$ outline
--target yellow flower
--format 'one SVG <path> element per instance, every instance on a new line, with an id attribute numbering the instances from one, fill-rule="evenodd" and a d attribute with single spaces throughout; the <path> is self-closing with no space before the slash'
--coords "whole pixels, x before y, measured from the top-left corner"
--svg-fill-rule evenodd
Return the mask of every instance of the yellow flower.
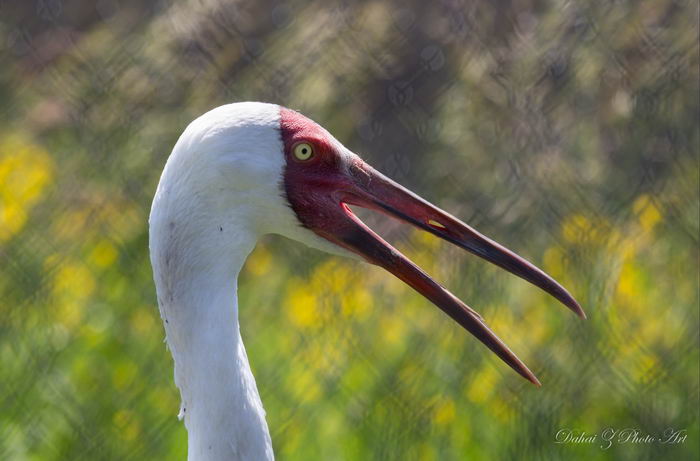
<path id="1" fill-rule="evenodd" d="M 57 304 L 54 310 L 56 316 L 59 322 L 63 323 L 69 329 L 78 325 L 82 319 L 85 306 L 86 299 L 90 297 L 96 288 L 96 283 L 90 270 L 84 264 L 67 261 L 59 266 L 53 280 L 53 294 Z"/>
<path id="2" fill-rule="evenodd" d="M 617 295 L 623 300 L 628 302 L 632 305 L 638 305 L 643 298 L 638 295 L 644 289 L 642 275 L 640 269 L 632 262 L 629 261 L 624 263 L 620 275 L 617 286 Z"/>
<path id="3" fill-rule="evenodd" d="M 344 316 L 350 317 L 354 317 L 360 320 L 366 319 L 370 312 L 369 308 L 372 304 L 372 297 L 368 291 L 363 288 L 364 284 L 358 284 L 357 289 L 346 289 L 341 298 L 341 311 Z"/>
<path id="4" fill-rule="evenodd" d="M 321 317 L 319 311 L 317 299 L 314 293 L 312 293 L 311 288 L 303 280 L 295 278 L 291 283 L 293 287 L 289 290 L 288 299 L 288 307 L 287 311 L 291 321 L 298 327 L 307 328 L 318 328 L 321 324 Z"/>
<path id="5" fill-rule="evenodd" d="M 661 219 L 662 215 L 660 211 L 652 201 L 648 195 L 642 195 L 636 199 L 633 205 L 633 209 L 638 218 L 641 227 L 646 231 L 651 231 Z"/>
<path id="6" fill-rule="evenodd" d="M 312 402 L 317 400 L 322 394 L 322 390 L 318 379 L 315 374 L 301 364 L 300 365 L 292 369 L 287 382 L 289 390 L 294 394 L 298 401 L 303 402 Z"/>
<path id="7" fill-rule="evenodd" d="M 455 419 L 456 413 L 454 401 L 448 397 L 441 400 L 435 407 L 433 414 L 433 422 L 438 425 L 447 425 Z"/>
<path id="8" fill-rule="evenodd" d="M 248 271 L 255 276 L 262 276 L 268 273 L 272 267 L 272 255 L 265 245 L 259 244 L 247 260 L 245 266 Z"/>
<path id="9" fill-rule="evenodd" d="M 380 316 L 380 330 L 383 343 L 384 342 L 391 345 L 397 345 L 404 338 L 407 326 L 405 318 L 407 316 L 399 315 L 395 315 L 391 313 Z"/>
<path id="10" fill-rule="evenodd" d="M 29 210 L 37 203 L 42 193 L 52 178 L 53 174 L 53 164 L 49 155 L 44 149 L 17 136 L 13 136 L 0 141 L 0 242 L 7 241 L 24 227 Z"/>
<path id="11" fill-rule="evenodd" d="M 130 319 L 131 329 L 144 338 L 150 338 L 154 333 L 154 331 L 160 331 L 160 327 L 159 322 L 156 322 L 155 318 L 157 310 L 154 306 L 142 306 L 142 307 L 135 309 Z"/>
<path id="12" fill-rule="evenodd" d="M 135 414 L 129 410 L 123 409 L 115 413 L 113 420 L 117 431 L 125 441 L 130 441 L 135 440 L 141 433 L 141 426 Z"/>
<path id="13" fill-rule="evenodd" d="M 567 242 L 574 243 L 579 243 L 585 241 L 590 237 L 591 227 L 591 223 L 587 217 L 581 214 L 576 214 L 567 218 L 562 224 L 562 235 Z"/>
<path id="14" fill-rule="evenodd" d="M 498 377 L 493 366 L 487 363 L 485 363 L 483 367 L 472 379 L 471 383 L 468 388 L 466 394 L 470 400 L 476 403 L 483 403 L 489 398 L 497 384 Z"/>
<path id="15" fill-rule="evenodd" d="M 108 239 L 101 239 L 92 250 L 90 254 L 90 260 L 97 266 L 103 268 L 112 265 L 118 256 L 118 252 L 113 244 Z"/>

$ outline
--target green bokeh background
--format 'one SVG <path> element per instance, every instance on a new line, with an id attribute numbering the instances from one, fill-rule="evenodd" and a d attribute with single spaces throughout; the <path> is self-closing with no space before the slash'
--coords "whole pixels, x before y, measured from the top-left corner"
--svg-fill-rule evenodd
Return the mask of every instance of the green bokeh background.
<path id="1" fill-rule="evenodd" d="M 147 249 L 147 216 L 162 166 L 181 131 L 195 117 L 216 105 L 243 100 L 272 101 L 304 112 L 386 174 L 539 265 L 571 289 L 590 317 L 582 322 L 541 291 L 445 243 L 369 213 L 361 213 L 368 223 L 475 309 L 541 378 L 542 389 L 528 384 L 419 295 L 377 268 L 326 255 L 276 236 L 262 238 L 239 279 L 241 329 L 267 413 L 277 458 L 284 460 L 460 460 L 464 459 L 677 460 L 699 459 L 699 265 L 698 6 L 691 1 L 614 1 L 608 2 L 524 1 L 357 2 L 205 1 L 42 1 L 0 3 L 0 460 L 186 459 L 186 431 L 176 417 L 179 404 L 156 302 Z M 685 441 L 674 444 L 620 442 L 602 450 L 601 433 L 607 427 L 659 436 L 670 428 L 685 431 Z M 599 435 L 596 443 L 556 443 L 560 429 Z"/>

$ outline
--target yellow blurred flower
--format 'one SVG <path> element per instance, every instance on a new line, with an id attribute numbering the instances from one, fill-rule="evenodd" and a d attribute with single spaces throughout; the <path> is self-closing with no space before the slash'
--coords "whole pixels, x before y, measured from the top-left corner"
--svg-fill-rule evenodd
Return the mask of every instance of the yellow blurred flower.
<path id="1" fill-rule="evenodd" d="M 298 356 L 311 366 L 315 372 L 327 374 L 332 370 L 338 367 L 342 357 L 341 348 L 337 347 L 330 347 L 324 342 L 318 341 L 314 341 L 309 343 L 306 347 L 300 349 Z"/>
<path id="2" fill-rule="evenodd" d="M 433 412 L 433 422 L 438 425 L 447 425 L 452 422 L 455 418 L 456 414 L 455 405 L 454 401 L 448 397 L 440 400 L 436 405 Z"/>
<path id="3" fill-rule="evenodd" d="M 638 218 L 641 227 L 647 232 L 652 230 L 658 222 L 662 219 L 662 215 L 658 207 L 654 204 L 649 196 L 645 194 L 636 199 L 633 205 L 633 209 Z"/>
<path id="4" fill-rule="evenodd" d="M 255 249 L 246 261 L 245 266 L 247 271 L 248 271 L 255 276 L 262 276 L 266 274 L 271 270 L 273 258 L 271 253 L 264 244 L 258 244 Z"/>
<path id="5" fill-rule="evenodd" d="M 380 331 L 383 343 L 394 345 L 399 344 L 404 337 L 407 327 L 406 320 L 404 315 L 395 315 L 391 313 L 381 315 L 379 322 L 380 324 Z"/>
<path id="6" fill-rule="evenodd" d="M 342 294 L 341 301 L 341 311 L 344 316 L 349 317 L 353 317 L 359 320 L 362 320 L 367 318 L 370 312 L 370 307 L 372 304 L 372 296 L 364 287 L 364 285 L 359 285 L 354 289 L 348 289 Z"/>
<path id="7" fill-rule="evenodd" d="M 151 337 L 154 333 L 154 331 L 160 331 L 160 322 L 157 322 L 155 318 L 157 310 L 152 306 L 142 306 L 142 307 L 135 309 L 130 318 L 131 329 L 136 332 L 141 336 L 145 338 Z"/>
<path id="8" fill-rule="evenodd" d="M 306 403 L 315 401 L 322 395 L 322 390 L 318 379 L 312 371 L 302 366 L 297 366 L 292 369 L 287 381 L 287 386 L 289 390 L 295 397 L 298 401 Z"/>
<path id="9" fill-rule="evenodd" d="M 19 203 L 10 201 L 4 201 L 2 208 L 0 210 L 0 241 L 6 240 L 20 231 L 23 227 L 27 219 L 27 216 L 23 208 Z"/>
<path id="10" fill-rule="evenodd" d="M 631 261 L 628 261 L 623 264 L 618 281 L 616 293 L 621 299 L 632 304 L 635 304 L 642 299 L 639 295 L 643 288 L 642 283 L 642 275 L 639 267 Z"/>
<path id="11" fill-rule="evenodd" d="M 491 395 L 499 379 L 499 378 L 493 366 L 487 363 L 485 363 L 481 370 L 473 376 L 470 384 L 466 391 L 466 395 L 472 402 L 479 403 L 485 402 Z"/>
<path id="12" fill-rule="evenodd" d="M 652 377 L 655 370 L 664 369 L 659 367 L 658 359 L 654 355 L 650 354 L 643 354 L 637 362 L 634 372 L 635 376 L 637 382 L 643 382 L 648 381 Z"/>
<path id="13" fill-rule="evenodd" d="M 288 307 L 287 312 L 291 320 L 296 326 L 304 328 L 318 328 L 321 324 L 321 317 L 319 313 L 319 308 L 316 295 L 312 291 L 311 287 L 301 279 L 296 278 L 291 281 L 291 287 L 287 296 L 288 302 Z"/>
<path id="14" fill-rule="evenodd" d="M 6 241 L 21 230 L 26 223 L 29 210 L 37 203 L 46 187 L 53 177 L 53 163 L 48 153 L 41 147 L 15 135 L 10 137 L 0 140 L 0 242 Z"/>
<path id="15" fill-rule="evenodd" d="M 175 389 L 174 385 L 171 387 L 162 386 L 156 387 L 149 392 L 147 398 L 150 406 L 158 410 L 162 415 L 175 415 L 179 410 L 179 392 Z"/>
<path id="16" fill-rule="evenodd" d="M 511 309 L 506 306 L 500 306 L 500 308 L 494 309 L 491 311 L 488 323 L 494 332 L 501 337 L 512 338 L 518 338 L 518 331 L 512 331 L 516 325 L 515 319 Z"/>
<path id="17" fill-rule="evenodd" d="M 53 279 L 53 296 L 55 300 L 55 305 L 52 310 L 58 322 L 64 325 L 69 330 L 79 325 L 83 318 L 83 314 L 86 306 L 86 300 L 92 295 L 96 288 L 96 283 L 91 271 L 83 263 L 66 261 L 59 265 Z"/>
<path id="18" fill-rule="evenodd" d="M 54 295 L 61 298 L 65 298 L 75 300 L 81 300 L 88 297 L 94 292 L 96 285 L 91 271 L 83 264 L 79 262 L 65 261 L 58 269 L 54 277 Z"/>
<path id="19" fill-rule="evenodd" d="M 512 419 L 515 412 L 512 406 L 505 402 L 502 398 L 498 397 L 494 397 L 490 399 L 488 404 L 488 408 L 491 414 L 493 414 L 501 423 L 505 423 Z"/>
<path id="20" fill-rule="evenodd" d="M 101 239 L 93 248 L 90 254 L 90 261 L 97 266 L 101 268 L 104 268 L 112 265 L 117 258 L 118 252 L 114 245 L 107 239 Z"/>
<path id="21" fill-rule="evenodd" d="M 592 219 L 582 213 L 571 215 L 564 220 L 561 226 L 561 233 L 565 241 L 574 244 L 583 244 L 607 246 L 615 243 L 619 236 L 609 221 L 602 217 L 598 216 Z"/>
<path id="22" fill-rule="evenodd" d="M 562 224 L 562 235 L 566 241 L 573 243 L 578 243 L 586 238 L 586 234 L 589 230 L 591 226 L 590 221 L 583 215 L 578 214 L 568 217 Z"/>
<path id="23" fill-rule="evenodd" d="M 434 444 L 423 442 L 418 447 L 418 451 L 419 455 L 418 458 L 422 461 L 433 461 L 438 460 L 438 456 L 436 448 Z"/>
<path id="24" fill-rule="evenodd" d="M 123 409 L 116 412 L 113 417 L 113 423 L 115 424 L 117 431 L 124 440 L 129 441 L 135 440 L 141 433 L 141 426 L 137 417 L 134 413 L 129 410 Z"/>
<path id="25" fill-rule="evenodd" d="M 546 249 L 543 258 L 543 268 L 545 271 L 556 279 L 561 279 L 565 273 L 565 256 L 561 248 L 553 246 Z"/>

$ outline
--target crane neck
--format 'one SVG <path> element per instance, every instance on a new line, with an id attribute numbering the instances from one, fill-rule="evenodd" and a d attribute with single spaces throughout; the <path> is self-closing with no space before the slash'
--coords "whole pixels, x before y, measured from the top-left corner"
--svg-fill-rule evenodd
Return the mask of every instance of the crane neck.
<path id="1" fill-rule="evenodd" d="M 243 264 L 256 243 L 256 235 L 234 221 L 221 222 L 209 215 L 176 219 L 184 214 L 177 211 L 177 207 L 154 204 L 151 219 L 151 255 L 161 315 L 165 326 L 167 342 L 175 363 L 175 382 L 180 391 L 182 401 L 179 417 L 184 419 L 188 434 L 188 461 L 259 460 L 273 460 L 273 453 L 264 411 L 241 337 L 238 320 L 237 279 Z"/>

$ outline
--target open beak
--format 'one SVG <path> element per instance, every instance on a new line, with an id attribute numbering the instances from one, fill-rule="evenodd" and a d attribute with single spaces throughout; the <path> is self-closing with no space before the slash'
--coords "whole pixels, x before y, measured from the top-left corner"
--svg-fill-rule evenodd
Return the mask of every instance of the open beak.
<path id="1" fill-rule="evenodd" d="M 556 298 L 580 317 L 585 318 L 585 314 L 574 298 L 557 282 L 537 267 L 506 248 L 482 235 L 458 219 L 426 201 L 380 173 L 358 158 L 349 166 L 348 179 L 339 198 L 348 219 L 343 219 L 342 225 L 328 229 L 315 231 L 325 238 L 361 256 L 369 262 L 384 268 L 409 285 L 436 305 L 489 348 L 518 373 L 539 387 L 541 383 L 528 368 L 486 324 L 479 314 L 436 282 L 421 269 L 365 225 L 349 208 L 348 204 L 376 210 L 412 224 L 499 266 L 539 287 Z"/>

